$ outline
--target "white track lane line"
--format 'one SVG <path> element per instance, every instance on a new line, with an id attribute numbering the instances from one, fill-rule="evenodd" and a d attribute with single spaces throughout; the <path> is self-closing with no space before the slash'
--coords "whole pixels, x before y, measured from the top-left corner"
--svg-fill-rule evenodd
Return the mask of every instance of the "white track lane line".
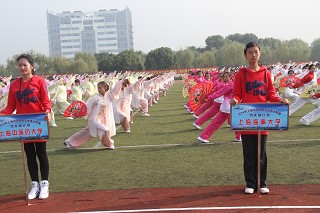
<path id="1" fill-rule="evenodd" d="M 125 149 L 126 148 L 135 148 L 154 147 L 161 147 L 180 146 L 192 146 L 196 144 L 194 143 L 190 143 L 186 144 L 157 144 L 141 145 L 123 146 L 116 146 L 117 149 L 121 148 Z M 274 143 L 293 142 L 312 141 L 320 141 L 320 139 L 301 139 L 299 140 L 284 140 L 268 141 L 268 143 Z M 202 144 L 204 143 L 196 142 L 200 145 L 206 146 L 206 145 L 225 144 L 241 144 L 241 142 L 224 142 L 212 143 L 208 143 Z M 87 150 L 102 149 L 106 149 L 103 147 L 99 147 L 95 148 L 78 148 L 76 149 L 83 150 Z M 19 151 L 8 151 L 0 152 L 0 154 L 20 153 L 21 153 L 21 151 L 17 150 Z M 47 152 L 52 152 L 56 151 L 65 150 L 65 148 L 60 148 L 58 149 L 48 149 Z"/>
<path id="2" fill-rule="evenodd" d="M 102 211 L 80 212 L 77 213 L 124 213 L 143 212 L 156 212 L 175 211 L 180 211 L 178 212 L 185 211 L 197 211 L 204 210 L 202 211 L 215 210 L 232 210 L 251 209 L 320 209 L 320 206 L 235 206 L 233 207 L 201 207 L 181 208 L 173 208 L 153 209 L 147 209 L 127 210 L 122 210 Z"/>

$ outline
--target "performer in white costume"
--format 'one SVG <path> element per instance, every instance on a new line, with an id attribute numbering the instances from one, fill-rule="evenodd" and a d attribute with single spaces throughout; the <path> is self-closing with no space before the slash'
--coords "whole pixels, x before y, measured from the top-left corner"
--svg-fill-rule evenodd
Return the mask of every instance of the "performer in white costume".
<path id="1" fill-rule="evenodd" d="M 82 101 L 83 92 L 81 87 L 80 84 L 80 80 L 78 79 L 77 78 L 74 82 L 74 84 L 71 89 L 72 92 L 70 96 L 70 100 L 73 102 L 74 101 Z"/>
<path id="2" fill-rule="evenodd" d="M 130 131 L 130 124 L 131 118 L 130 114 L 131 110 L 132 94 L 137 90 L 140 88 L 141 82 L 144 79 L 141 79 L 134 84 L 135 85 L 130 85 L 130 83 L 128 79 L 124 79 L 123 82 L 120 93 L 119 99 L 114 102 L 113 103 L 113 109 L 115 121 L 116 124 L 120 124 L 127 133 L 131 132 Z"/>
<path id="3" fill-rule="evenodd" d="M 64 112 L 66 109 L 70 104 L 67 100 L 67 90 L 65 85 L 66 83 L 65 81 L 61 81 L 60 85 L 56 88 L 54 96 L 51 99 L 52 102 L 56 104 L 54 106 L 52 109 L 53 112 L 55 113 L 59 111 L 60 114 L 64 114 Z M 72 119 L 71 117 L 67 119 Z"/>
<path id="4" fill-rule="evenodd" d="M 98 90 L 99 94 L 94 96 L 90 100 L 87 104 L 88 110 L 87 117 L 88 121 L 88 125 L 83 129 L 65 140 L 64 144 L 66 148 L 71 149 L 79 146 L 87 142 L 93 137 L 99 137 L 103 145 L 109 149 L 114 149 L 114 141 L 110 138 L 116 134 L 116 128 L 114 118 L 112 103 L 118 98 L 122 84 L 122 80 L 116 84 L 114 88 L 111 92 L 107 92 L 109 88 L 107 83 L 103 81 L 98 83 Z"/>

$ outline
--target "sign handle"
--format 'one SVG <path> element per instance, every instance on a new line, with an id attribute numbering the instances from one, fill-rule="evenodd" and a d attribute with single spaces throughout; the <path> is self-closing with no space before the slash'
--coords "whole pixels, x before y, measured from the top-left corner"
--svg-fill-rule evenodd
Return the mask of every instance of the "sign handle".
<path id="1" fill-rule="evenodd" d="M 22 153 L 22 161 L 24 172 L 24 180 L 25 190 L 27 205 L 29 205 L 28 190 L 27 177 L 26 173 L 25 158 L 24 142 L 22 141 L 20 141 L 21 145 Z"/>
<path id="2" fill-rule="evenodd" d="M 257 161 L 257 191 L 259 197 L 260 195 L 260 178 L 261 162 L 261 132 L 259 128 L 258 133 L 258 146 Z"/>

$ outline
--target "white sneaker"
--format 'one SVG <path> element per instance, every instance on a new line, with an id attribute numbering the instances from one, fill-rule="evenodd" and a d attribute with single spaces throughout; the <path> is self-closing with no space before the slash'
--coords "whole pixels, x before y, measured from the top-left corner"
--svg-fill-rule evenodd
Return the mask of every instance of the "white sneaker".
<path id="1" fill-rule="evenodd" d="M 74 149 L 74 147 L 73 146 L 69 144 L 70 143 L 66 141 L 65 140 L 63 144 L 65 145 L 65 148 L 70 149 Z"/>
<path id="2" fill-rule="evenodd" d="M 195 114 L 193 114 L 193 118 L 194 117 L 197 119 L 200 117 Z"/>
<path id="3" fill-rule="evenodd" d="M 75 119 L 72 117 L 66 117 L 65 119 L 71 120 Z"/>
<path id="4" fill-rule="evenodd" d="M 198 125 L 195 123 L 193 123 L 193 126 L 198 129 L 201 130 L 202 128 Z"/>
<path id="5" fill-rule="evenodd" d="M 130 124 L 133 124 L 133 121 L 130 121 Z"/>
<path id="6" fill-rule="evenodd" d="M 57 124 L 55 123 L 50 125 L 52 127 L 57 127 Z"/>
<path id="7" fill-rule="evenodd" d="M 301 124 L 308 126 L 310 125 L 305 119 L 301 118 L 300 121 Z"/>
<path id="8" fill-rule="evenodd" d="M 114 148 L 114 145 L 109 145 L 111 146 L 105 147 L 109 150 L 114 150 L 115 146 Z"/>
<path id="9" fill-rule="evenodd" d="M 152 101 L 156 104 L 158 103 L 156 100 Z"/>
<path id="10" fill-rule="evenodd" d="M 36 181 L 32 181 L 31 185 L 31 189 L 28 195 L 28 199 L 30 200 L 34 199 L 38 196 L 39 196 L 40 191 L 40 187 L 38 182 Z"/>
<path id="11" fill-rule="evenodd" d="M 188 108 L 187 107 L 187 111 L 192 114 L 194 112 L 192 111 Z"/>
<path id="12" fill-rule="evenodd" d="M 124 131 L 127 133 L 131 133 L 131 131 L 129 130 Z"/>
<path id="13" fill-rule="evenodd" d="M 268 194 L 270 190 L 266 187 L 262 187 L 264 188 L 260 188 L 260 192 L 263 194 Z"/>
<path id="14" fill-rule="evenodd" d="M 188 106 L 186 105 L 183 106 L 187 109 L 188 109 Z"/>
<path id="15" fill-rule="evenodd" d="M 252 188 L 246 187 L 245 189 L 245 193 L 248 194 L 253 194 L 254 193 L 254 189 Z"/>
<path id="16" fill-rule="evenodd" d="M 198 140 L 202 142 L 203 143 L 209 143 L 209 141 L 204 139 L 199 136 L 197 139 Z"/>
<path id="17" fill-rule="evenodd" d="M 239 139 L 235 138 L 234 141 L 238 142 L 242 142 L 241 136 Z"/>
<path id="18" fill-rule="evenodd" d="M 143 113 L 142 116 L 149 116 L 151 115 L 147 113 Z"/>
<path id="19" fill-rule="evenodd" d="M 39 199 L 45 199 L 49 197 L 49 182 L 46 180 L 44 180 L 40 182 L 40 192 Z"/>

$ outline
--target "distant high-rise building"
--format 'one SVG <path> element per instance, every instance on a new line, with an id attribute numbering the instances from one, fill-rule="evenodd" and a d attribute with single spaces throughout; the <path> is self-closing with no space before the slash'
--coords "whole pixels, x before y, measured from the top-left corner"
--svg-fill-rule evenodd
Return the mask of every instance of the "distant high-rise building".
<path id="1" fill-rule="evenodd" d="M 68 11 L 62 13 L 56 14 L 47 11 L 48 41 L 49 39 L 49 55 L 52 56 L 62 55 L 68 58 L 73 58 L 75 53 L 80 52 L 88 52 L 92 54 L 106 52 L 117 54 L 125 50 L 133 50 L 133 40 L 132 19 L 130 10 L 126 7 L 124 10 L 120 11 L 116 9 L 106 10 L 101 10 L 91 13 L 87 13 L 80 11 L 76 11 L 72 12 Z"/>

